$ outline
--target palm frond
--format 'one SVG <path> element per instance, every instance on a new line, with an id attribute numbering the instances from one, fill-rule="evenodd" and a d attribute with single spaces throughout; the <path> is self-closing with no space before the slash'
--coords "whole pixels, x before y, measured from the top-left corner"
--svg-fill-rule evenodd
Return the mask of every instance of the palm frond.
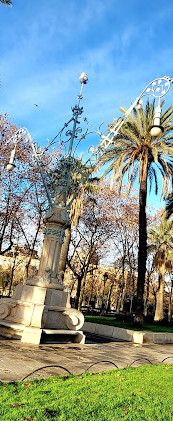
<path id="1" fill-rule="evenodd" d="M 129 186 L 130 190 L 138 172 L 138 179 L 139 183 L 148 178 L 150 190 L 153 183 L 155 187 L 155 193 L 158 193 L 159 172 L 160 173 L 162 184 L 162 196 L 167 197 L 170 192 L 170 183 L 173 172 L 173 127 L 172 122 L 173 110 L 173 106 L 171 106 L 162 114 L 162 125 L 164 128 L 164 132 L 156 138 L 151 136 L 150 131 L 153 121 L 155 109 L 155 99 L 151 103 L 147 100 L 145 108 L 135 108 L 127 118 L 127 110 L 122 107 L 120 108 L 123 114 L 123 118 L 124 122 L 117 135 L 113 137 L 113 142 L 109 148 L 103 152 L 103 154 L 100 159 L 100 166 L 107 164 L 105 175 L 113 171 L 113 179 L 116 177 L 120 185 L 125 174 L 127 174 Z M 116 118 L 113 123 L 109 124 L 109 128 L 112 129 L 118 120 Z M 164 106 L 164 100 L 160 105 Z"/>
<path id="2" fill-rule="evenodd" d="M 150 192 L 151 190 L 152 185 L 153 183 L 153 179 L 154 181 L 155 189 L 155 193 L 157 196 L 158 192 L 158 181 L 156 172 L 155 168 L 151 165 L 150 164 L 149 172 L 150 180 L 151 180 L 150 187 Z M 151 177 L 150 175 L 151 172 Z"/>
<path id="3" fill-rule="evenodd" d="M 173 193 L 171 193 L 168 197 L 166 201 L 166 215 L 167 219 L 171 217 L 173 214 Z"/>
<path id="4" fill-rule="evenodd" d="M 7 6 L 12 6 L 12 4 L 11 0 L 0 0 L 1 3 Z"/>

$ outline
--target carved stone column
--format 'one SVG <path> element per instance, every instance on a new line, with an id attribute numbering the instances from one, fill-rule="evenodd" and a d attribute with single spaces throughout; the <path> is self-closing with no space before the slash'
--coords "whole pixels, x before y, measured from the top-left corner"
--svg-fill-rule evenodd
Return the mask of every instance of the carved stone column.
<path id="1" fill-rule="evenodd" d="M 63 336 L 65 340 L 70 336 L 71 340 L 77 342 L 84 343 L 85 337 L 82 331 L 80 330 L 84 322 L 83 314 L 79 311 L 71 308 L 70 301 L 70 293 L 65 291 L 61 276 L 57 275 L 58 268 L 61 250 L 65 233 L 65 229 L 68 223 L 68 214 L 63 199 L 58 198 L 52 208 L 51 212 L 47 213 L 45 220 L 46 226 L 45 235 L 38 274 L 32 278 L 28 278 L 24 285 L 18 284 L 13 297 L 0 300 L 0 330 L 1 334 L 8 335 L 8 330 L 12 333 L 17 331 L 22 342 L 38 344 L 44 340 L 44 336 L 53 335 L 59 338 Z"/>
<path id="2" fill-rule="evenodd" d="M 45 234 L 41 257 L 38 273 L 35 277 L 31 279 L 29 278 L 26 282 L 27 285 L 32 285 L 43 286 L 51 288 L 59 289 L 63 289 L 61 277 L 58 276 L 58 269 L 61 251 L 62 245 L 64 241 L 65 232 L 66 226 L 68 222 L 68 216 L 64 201 L 58 198 L 52 208 L 52 210 L 47 213 L 44 219 L 46 225 Z"/>

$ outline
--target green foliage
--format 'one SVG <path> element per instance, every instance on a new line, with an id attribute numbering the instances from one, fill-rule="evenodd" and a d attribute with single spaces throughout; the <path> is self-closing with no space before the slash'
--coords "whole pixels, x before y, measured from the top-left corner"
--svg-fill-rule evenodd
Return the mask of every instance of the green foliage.
<path id="1" fill-rule="evenodd" d="M 49 378 L 42 380 L 34 380 L 9 384 L 3 383 L 0 389 L 1 400 L 0 413 L 2 421 L 21 421 L 25 420 L 34 421 L 47 421 L 51 420 L 62 421 L 88 421 L 92 420 L 105 421 L 119 421 L 123 420 L 132 421 L 161 421 L 165 421 L 173 419 L 173 403 L 172 399 L 173 387 L 173 365 L 164 365 L 155 366 L 146 365 L 136 368 L 128 368 L 94 374 L 89 373 L 81 376 L 69 376 L 68 378 L 56 377 Z"/>
<path id="2" fill-rule="evenodd" d="M 8 284 L 10 280 L 11 270 L 11 268 L 2 268 L 4 267 L 0 265 L 0 287 L 4 289 L 5 289 L 5 288 Z"/>

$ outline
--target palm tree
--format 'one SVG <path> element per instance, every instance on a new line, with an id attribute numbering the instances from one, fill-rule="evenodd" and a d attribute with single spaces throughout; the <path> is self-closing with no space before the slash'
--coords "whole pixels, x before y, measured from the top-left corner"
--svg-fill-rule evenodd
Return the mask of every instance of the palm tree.
<path id="1" fill-rule="evenodd" d="M 151 104 L 148 99 L 145 108 L 134 108 L 133 113 L 126 118 L 124 116 L 124 123 L 118 133 L 115 137 L 109 149 L 103 151 L 100 161 L 101 165 L 109 164 L 104 176 L 113 170 L 113 175 L 119 182 L 120 189 L 125 176 L 123 175 L 127 174 L 129 187 L 129 191 L 137 177 L 139 185 L 139 237 L 138 260 L 138 275 L 135 320 L 136 323 L 142 323 L 143 319 L 143 300 L 145 280 L 147 252 L 147 230 L 146 209 L 148 186 L 151 190 L 152 182 L 154 182 L 155 188 L 155 192 L 157 195 L 158 189 L 159 174 L 161 176 L 162 184 L 162 195 L 169 195 L 169 187 L 171 179 L 171 175 L 173 170 L 173 134 L 168 134 L 173 128 L 172 124 L 173 106 L 170 106 L 163 114 L 161 120 L 161 124 L 165 132 L 157 137 L 151 137 L 150 131 L 153 121 L 154 116 L 155 100 Z M 115 123 L 107 125 L 112 128 L 117 121 L 115 118 Z M 120 110 L 125 114 L 126 110 L 121 107 Z M 165 105 L 163 100 L 161 106 Z"/>
<path id="2" fill-rule="evenodd" d="M 154 253 L 153 260 L 153 265 L 158 272 L 159 276 L 159 283 L 158 288 L 156 294 L 156 307 L 154 320 L 158 321 L 163 319 L 163 305 L 165 285 L 165 277 L 166 273 L 170 273 L 172 270 L 173 250 L 173 221 L 167 221 L 164 215 L 158 227 L 158 224 L 150 230 L 148 238 L 149 240 L 149 244 L 148 251 Z"/>
<path id="3" fill-rule="evenodd" d="M 12 4 L 11 0 L 0 0 L 1 3 L 7 6 L 11 6 Z"/>
<path id="4" fill-rule="evenodd" d="M 69 218 L 69 222 L 66 228 L 64 241 L 62 245 L 59 263 L 58 272 L 63 279 L 66 266 L 67 259 L 71 238 L 71 228 L 78 225 L 80 216 L 82 212 L 82 197 L 84 192 L 91 192 L 97 190 L 96 182 L 98 181 L 98 177 L 89 178 L 95 168 L 92 166 L 87 166 L 80 161 L 82 160 L 76 159 L 75 162 L 75 166 L 71 168 L 71 184 L 70 182 L 71 189 L 69 193 L 69 196 L 67 200 L 67 207 L 69 202 L 72 202 L 70 207 Z"/>

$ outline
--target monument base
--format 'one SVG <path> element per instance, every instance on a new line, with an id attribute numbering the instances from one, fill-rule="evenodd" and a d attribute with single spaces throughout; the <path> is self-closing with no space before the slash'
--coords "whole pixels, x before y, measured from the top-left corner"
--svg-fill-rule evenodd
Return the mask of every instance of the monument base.
<path id="1" fill-rule="evenodd" d="M 50 344 L 51 337 L 53 342 L 69 342 L 69 337 L 73 342 L 84 343 L 85 341 L 85 337 L 82 331 L 80 331 L 84 323 L 84 317 L 82 313 L 75 309 L 71 308 L 70 301 L 70 294 L 62 289 L 62 284 L 60 289 L 44 286 L 46 287 L 26 284 L 24 285 L 19 284 L 16 288 L 15 294 L 10 298 L 5 297 L 0 299 L 0 334 L 4 336 L 18 337 L 24 343 L 39 344 L 47 338 Z"/>

